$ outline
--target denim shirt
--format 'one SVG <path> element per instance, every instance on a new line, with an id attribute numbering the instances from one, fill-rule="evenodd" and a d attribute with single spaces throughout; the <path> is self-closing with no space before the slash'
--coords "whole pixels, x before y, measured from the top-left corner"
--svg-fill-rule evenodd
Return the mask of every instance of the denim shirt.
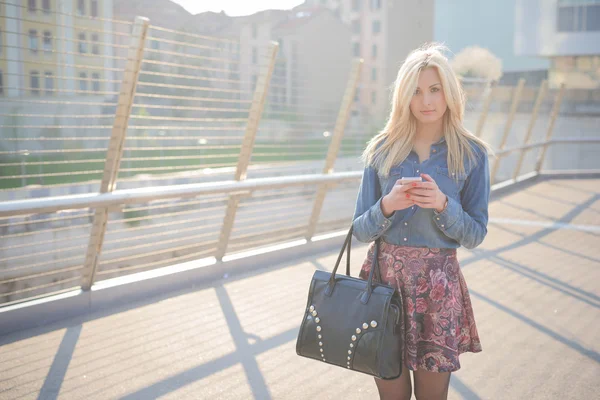
<path id="1" fill-rule="evenodd" d="M 380 175 L 372 165 L 364 168 L 353 219 L 353 234 L 360 242 L 371 242 L 380 237 L 386 242 L 391 244 L 415 247 L 442 248 L 457 248 L 461 246 L 471 249 L 481 244 L 487 233 L 488 209 L 490 190 L 489 164 L 487 154 L 477 146 L 473 145 L 476 157 L 476 164 L 465 162 L 465 173 L 459 175 L 456 180 L 449 171 L 447 161 L 448 150 L 446 142 L 444 138 L 431 146 L 429 158 L 421 163 L 417 154 L 413 150 L 403 162 L 393 167 L 387 177 Z M 387 219 L 381 209 L 382 198 L 390 192 L 397 180 L 403 177 L 418 177 L 422 173 L 430 174 L 440 189 L 448 198 L 448 204 L 444 212 L 438 213 L 433 209 L 415 206 L 402 210 L 397 210 Z"/>

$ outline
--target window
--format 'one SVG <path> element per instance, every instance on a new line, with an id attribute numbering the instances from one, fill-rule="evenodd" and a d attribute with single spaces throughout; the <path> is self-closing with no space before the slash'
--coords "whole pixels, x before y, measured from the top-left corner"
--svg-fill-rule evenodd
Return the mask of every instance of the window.
<path id="1" fill-rule="evenodd" d="M 376 44 L 373 44 L 372 47 L 372 58 L 375 59 L 377 58 L 377 51 L 378 49 Z"/>
<path id="2" fill-rule="evenodd" d="M 91 3 L 91 8 L 90 12 L 92 17 L 98 17 L 98 1 L 96 0 L 92 0 Z"/>
<path id="3" fill-rule="evenodd" d="M 35 13 L 37 9 L 37 7 L 36 0 L 28 0 L 28 11 L 31 13 Z"/>
<path id="4" fill-rule="evenodd" d="M 586 7 L 586 22 L 585 26 L 587 31 L 600 31 L 600 4 L 598 5 L 590 5 Z"/>
<path id="5" fill-rule="evenodd" d="M 92 54 L 94 54 L 98 55 L 99 53 L 99 43 L 98 45 L 99 39 L 98 34 L 95 33 L 91 35 L 91 50 Z"/>
<path id="6" fill-rule="evenodd" d="M 252 24 L 252 38 L 255 39 L 257 38 L 258 34 L 258 28 L 256 24 Z"/>
<path id="7" fill-rule="evenodd" d="M 557 30 L 560 32 L 598 31 L 600 31 L 600 0 L 586 0 L 582 1 L 564 0 L 559 0 L 557 14 Z"/>
<path id="8" fill-rule="evenodd" d="M 151 48 L 154 50 L 158 50 L 160 49 L 160 45 L 158 40 L 151 40 Z"/>
<path id="9" fill-rule="evenodd" d="M 34 95 L 39 95 L 40 93 L 40 81 L 39 72 L 35 71 L 31 71 L 30 74 L 30 86 L 31 94 Z"/>
<path id="10" fill-rule="evenodd" d="M 37 53 L 38 49 L 38 42 L 37 31 L 33 29 L 29 30 L 29 43 L 30 51 L 33 53 Z"/>
<path id="11" fill-rule="evenodd" d="M 83 54 L 87 53 L 87 47 L 86 34 L 82 32 L 83 33 L 79 33 L 78 38 L 78 49 L 79 53 Z"/>
<path id="12" fill-rule="evenodd" d="M 355 11 L 360 11 L 361 5 L 361 0 L 352 0 L 352 10 Z"/>
<path id="13" fill-rule="evenodd" d="M 1 25 L 0 27 L 0 54 L 2 54 L 3 48 L 2 30 L 2 29 Z"/>
<path id="14" fill-rule="evenodd" d="M 353 53 L 355 57 L 360 57 L 360 43 L 355 42 L 353 45 Z"/>
<path id="15" fill-rule="evenodd" d="M 372 81 L 376 81 L 377 79 L 377 70 L 376 68 L 372 68 Z"/>
<path id="16" fill-rule="evenodd" d="M 53 73 L 51 72 L 46 71 L 45 74 L 45 96 L 49 96 L 53 95 L 54 90 L 54 86 Z"/>
<path id="17" fill-rule="evenodd" d="M 360 98 L 360 89 L 358 88 L 356 88 L 354 99 L 355 102 L 359 102 Z"/>
<path id="18" fill-rule="evenodd" d="M 50 14 L 51 10 L 50 0 L 42 0 L 42 4 L 43 12 L 46 14 Z"/>
<path id="19" fill-rule="evenodd" d="M 377 10 L 381 9 L 382 2 L 380 1 L 382 0 L 370 0 L 370 6 L 371 10 Z"/>
<path id="20" fill-rule="evenodd" d="M 372 30 L 373 34 L 375 34 L 380 33 L 381 29 L 381 25 L 379 20 L 374 20 L 372 24 Z"/>
<path id="21" fill-rule="evenodd" d="M 1 70 L 0 73 L 0 95 L 3 95 L 4 94 L 3 83 L 3 74 Z"/>
<path id="22" fill-rule="evenodd" d="M 50 31 L 45 31 L 44 33 L 43 44 L 43 48 L 45 52 L 51 52 L 52 50 L 52 35 Z"/>
<path id="23" fill-rule="evenodd" d="M 352 33 L 355 34 L 360 34 L 360 22 L 359 20 L 355 20 L 353 21 L 352 22 Z"/>
<path id="24" fill-rule="evenodd" d="M 377 99 L 377 92 L 375 91 L 372 92 L 372 96 L 371 100 L 373 105 L 376 105 Z"/>
<path id="25" fill-rule="evenodd" d="M 92 90 L 97 93 L 98 92 L 100 91 L 100 74 L 98 73 L 93 73 L 92 76 Z"/>
<path id="26" fill-rule="evenodd" d="M 258 52 L 256 47 L 253 47 L 252 50 L 252 62 L 253 64 L 257 64 L 258 60 Z"/>
<path id="27" fill-rule="evenodd" d="M 88 90 L 87 75 L 87 73 L 83 72 L 82 71 L 79 75 L 79 90 L 84 92 Z"/>
<path id="28" fill-rule="evenodd" d="M 85 14 L 85 0 L 78 0 L 78 8 L 77 6 L 78 13 L 80 16 L 84 16 Z"/>

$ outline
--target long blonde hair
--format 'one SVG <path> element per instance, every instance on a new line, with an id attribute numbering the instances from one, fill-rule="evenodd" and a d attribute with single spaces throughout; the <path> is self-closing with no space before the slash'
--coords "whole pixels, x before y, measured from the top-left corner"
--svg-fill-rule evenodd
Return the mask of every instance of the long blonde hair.
<path id="1" fill-rule="evenodd" d="M 442 52 L 449 50 L 444 46 L 437 43 L 432 43 L 412 51 L 399 69 L 393 90 L 392 108 L 387 122 L 383 130 L 371 139 L 362 155 L 362 159 L 366 165 L 372 165 L 382 174 L 387 176 L 391 168 L 406 159 L 413 147 L 413 140 L 416 134 L 417 122 L 410 109 L 410 103 L 417 86 L 420 71 L 426 68 L 436 68 L 440 78 L 448 108 L 443 116 L 443 130 L 448 148 L 448 168 L 457 175 L 465 173 L 465 154 L 471 164 L 477 162 L 472 145 L 477 145 L 485 152 L 491 152 L 490 146 L 467 130 L 463 125 L 466 96 L 458 79 L 447 59 Z"/>

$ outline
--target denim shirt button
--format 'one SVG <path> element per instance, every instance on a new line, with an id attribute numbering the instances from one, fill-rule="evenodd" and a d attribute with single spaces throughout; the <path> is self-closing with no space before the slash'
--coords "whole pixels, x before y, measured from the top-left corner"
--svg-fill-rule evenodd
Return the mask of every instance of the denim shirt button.
<path id="1" fill-rule="evenodd" d="M 409 224 L 406 222 L 403 224 L 406 226 Z"/>
<path id="2" fill-rule="evenodd" d="M 408 239 L 406 238 L 404 238 L 405 243 Z"/>

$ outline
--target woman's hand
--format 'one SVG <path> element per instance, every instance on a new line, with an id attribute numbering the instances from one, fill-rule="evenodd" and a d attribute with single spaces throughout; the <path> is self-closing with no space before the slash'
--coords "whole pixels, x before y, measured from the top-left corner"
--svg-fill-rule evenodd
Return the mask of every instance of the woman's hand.
<path id="1" fill-rule="evenodd" d="M 402 185 L 401 180 L 397 180 L 394 186 L 388 194 L 383 197 L 381 204 L 383 214 L 387 218 L 391 216 L 394 211 L 406 209 L 411 207 L 415 204 L 412 199 L 412 196 L 407 192 L 413 187 L 409 185 L 411 184 Z"/>
<path id="2" fill-rule="evenodd" d="M 418 182 L 410 183 L 410 189 L 408 193 L 413 204 L 423 208 L 433 208 L 438 212 L 442 212 L 445 206 L 448 197 L 441 191 L 434 180 L 427 174 L 421 174 L 421 176 L 424 180 L 424 182 Z"/>

